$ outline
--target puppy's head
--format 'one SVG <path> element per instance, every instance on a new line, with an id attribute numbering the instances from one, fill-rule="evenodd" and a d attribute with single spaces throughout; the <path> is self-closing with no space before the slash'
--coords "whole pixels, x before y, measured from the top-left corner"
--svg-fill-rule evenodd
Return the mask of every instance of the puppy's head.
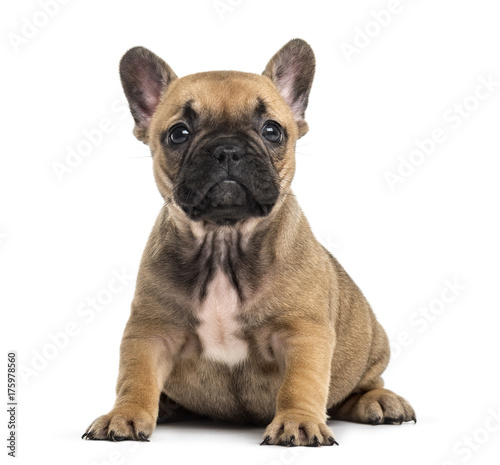
<path id="1" fill-rule="evenodd" d="M 189 220 L 221 225 L 231 225 L 249 218 L 264 217 L 276 208 L 287 193 L 294 173 L 295 161 L 294 153 L 296 140 L 308 131 L 304 117 L 315 68 L 314 54 L 308 44 L 296 38 L 288 43 L 271 59 L 262 75 L 231 71 L 219 71 L 200 73 L 179 78 L 163 60 L 145 48 L 137 47 L 128 51 L 121 60 L 120 73 L 123 86 L 135 123 L 134 133 L 138 139 L 149 145 L 153 155 L 155 179 L 164 198 L 179 208 Z"/>

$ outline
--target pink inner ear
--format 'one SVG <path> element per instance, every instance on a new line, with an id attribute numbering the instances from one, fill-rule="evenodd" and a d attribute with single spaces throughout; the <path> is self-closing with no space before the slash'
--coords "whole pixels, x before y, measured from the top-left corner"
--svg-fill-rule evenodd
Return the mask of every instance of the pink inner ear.
<path id="1" fill-rule="evenodd" d="M 144 88 L 143 93 L 143 104 L 141 109 L 139 110 L 143 118 L 147 125 L 149 125 L 153 114 L 159 102 L 159 98 L 156 93 L 150 91 L 150 89 Z"/>
<path id="2" fill-rule="evenodd" d="M 151 68 L 151 63 L 145 62 L 138 64 L 136 74 L 137 86 L 141 94 L 141 98 L 137 110 L 148 125 L 158 104 L 163 88 L 163 76 L 153 68 Z"/>
<path id="3" fill-rule="evenodd" d="M 301 61 L 296 57 L 290 57 L 289 61 L 281 65 L 279 65 L 285 69 L 281 73 L 281 75 L 278 79 L 278 88 L 280 93 L 291 109 L 294 115 L 296 120 L 303 120 L 304 106 L 304 96 L 294 96 L 295 84 L 301 72 Z"/>

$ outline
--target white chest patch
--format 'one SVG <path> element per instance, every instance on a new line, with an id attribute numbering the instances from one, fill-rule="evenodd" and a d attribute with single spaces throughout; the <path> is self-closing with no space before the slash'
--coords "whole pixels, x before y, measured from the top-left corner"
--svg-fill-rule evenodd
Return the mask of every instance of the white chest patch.
<path id="1" fill-rule="evenodd" d="M 238 296 L 235 290 L 224 273 L 218 270 L 215 278 L 209 283 L 206 296 L 200 309 L 199 316 L 201 323 L 198 329 L 198 335 L 203 347 L 203 355 L 207 358 L 225 363 L 229 365 L 235 365 L 247 358 L 248 352 L 248 343 L 237 336 L 240 326 L 237 320 L 238 306 Z"/>

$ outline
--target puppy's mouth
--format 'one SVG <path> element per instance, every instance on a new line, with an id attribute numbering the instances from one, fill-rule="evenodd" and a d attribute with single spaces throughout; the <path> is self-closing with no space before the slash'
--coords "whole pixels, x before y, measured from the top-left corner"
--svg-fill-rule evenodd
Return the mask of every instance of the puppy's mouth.
<path id="1" fill-rule="evenodd" d="M 220 225 L 226 225 L 230 226 L 242 220 L 253 217 L 262 217 L 268 215 L 275 204 L 263 204 L 257 201 L 248 189 L 242 184 L 233 180 L 224 180 L 210 187 L 203 199 L 197 205 L 191 206 L 182 206 L 182 208 L 189 217 L 193 220 L 205 220 Z"/>

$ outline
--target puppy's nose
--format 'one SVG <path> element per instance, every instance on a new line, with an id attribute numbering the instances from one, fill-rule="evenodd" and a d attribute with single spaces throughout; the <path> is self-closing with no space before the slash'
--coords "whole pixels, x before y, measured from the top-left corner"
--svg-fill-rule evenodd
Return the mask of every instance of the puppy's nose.
<path id="1" fill-rule="evenodd" d="M 224 144 L 225 145 L 220 145 L 213 150 L 213 155 L 219 164 L 229 172 L 231 168 L 239 163 L 241 159 L 244 155 L 244 149 L 238 145 Z"/>

